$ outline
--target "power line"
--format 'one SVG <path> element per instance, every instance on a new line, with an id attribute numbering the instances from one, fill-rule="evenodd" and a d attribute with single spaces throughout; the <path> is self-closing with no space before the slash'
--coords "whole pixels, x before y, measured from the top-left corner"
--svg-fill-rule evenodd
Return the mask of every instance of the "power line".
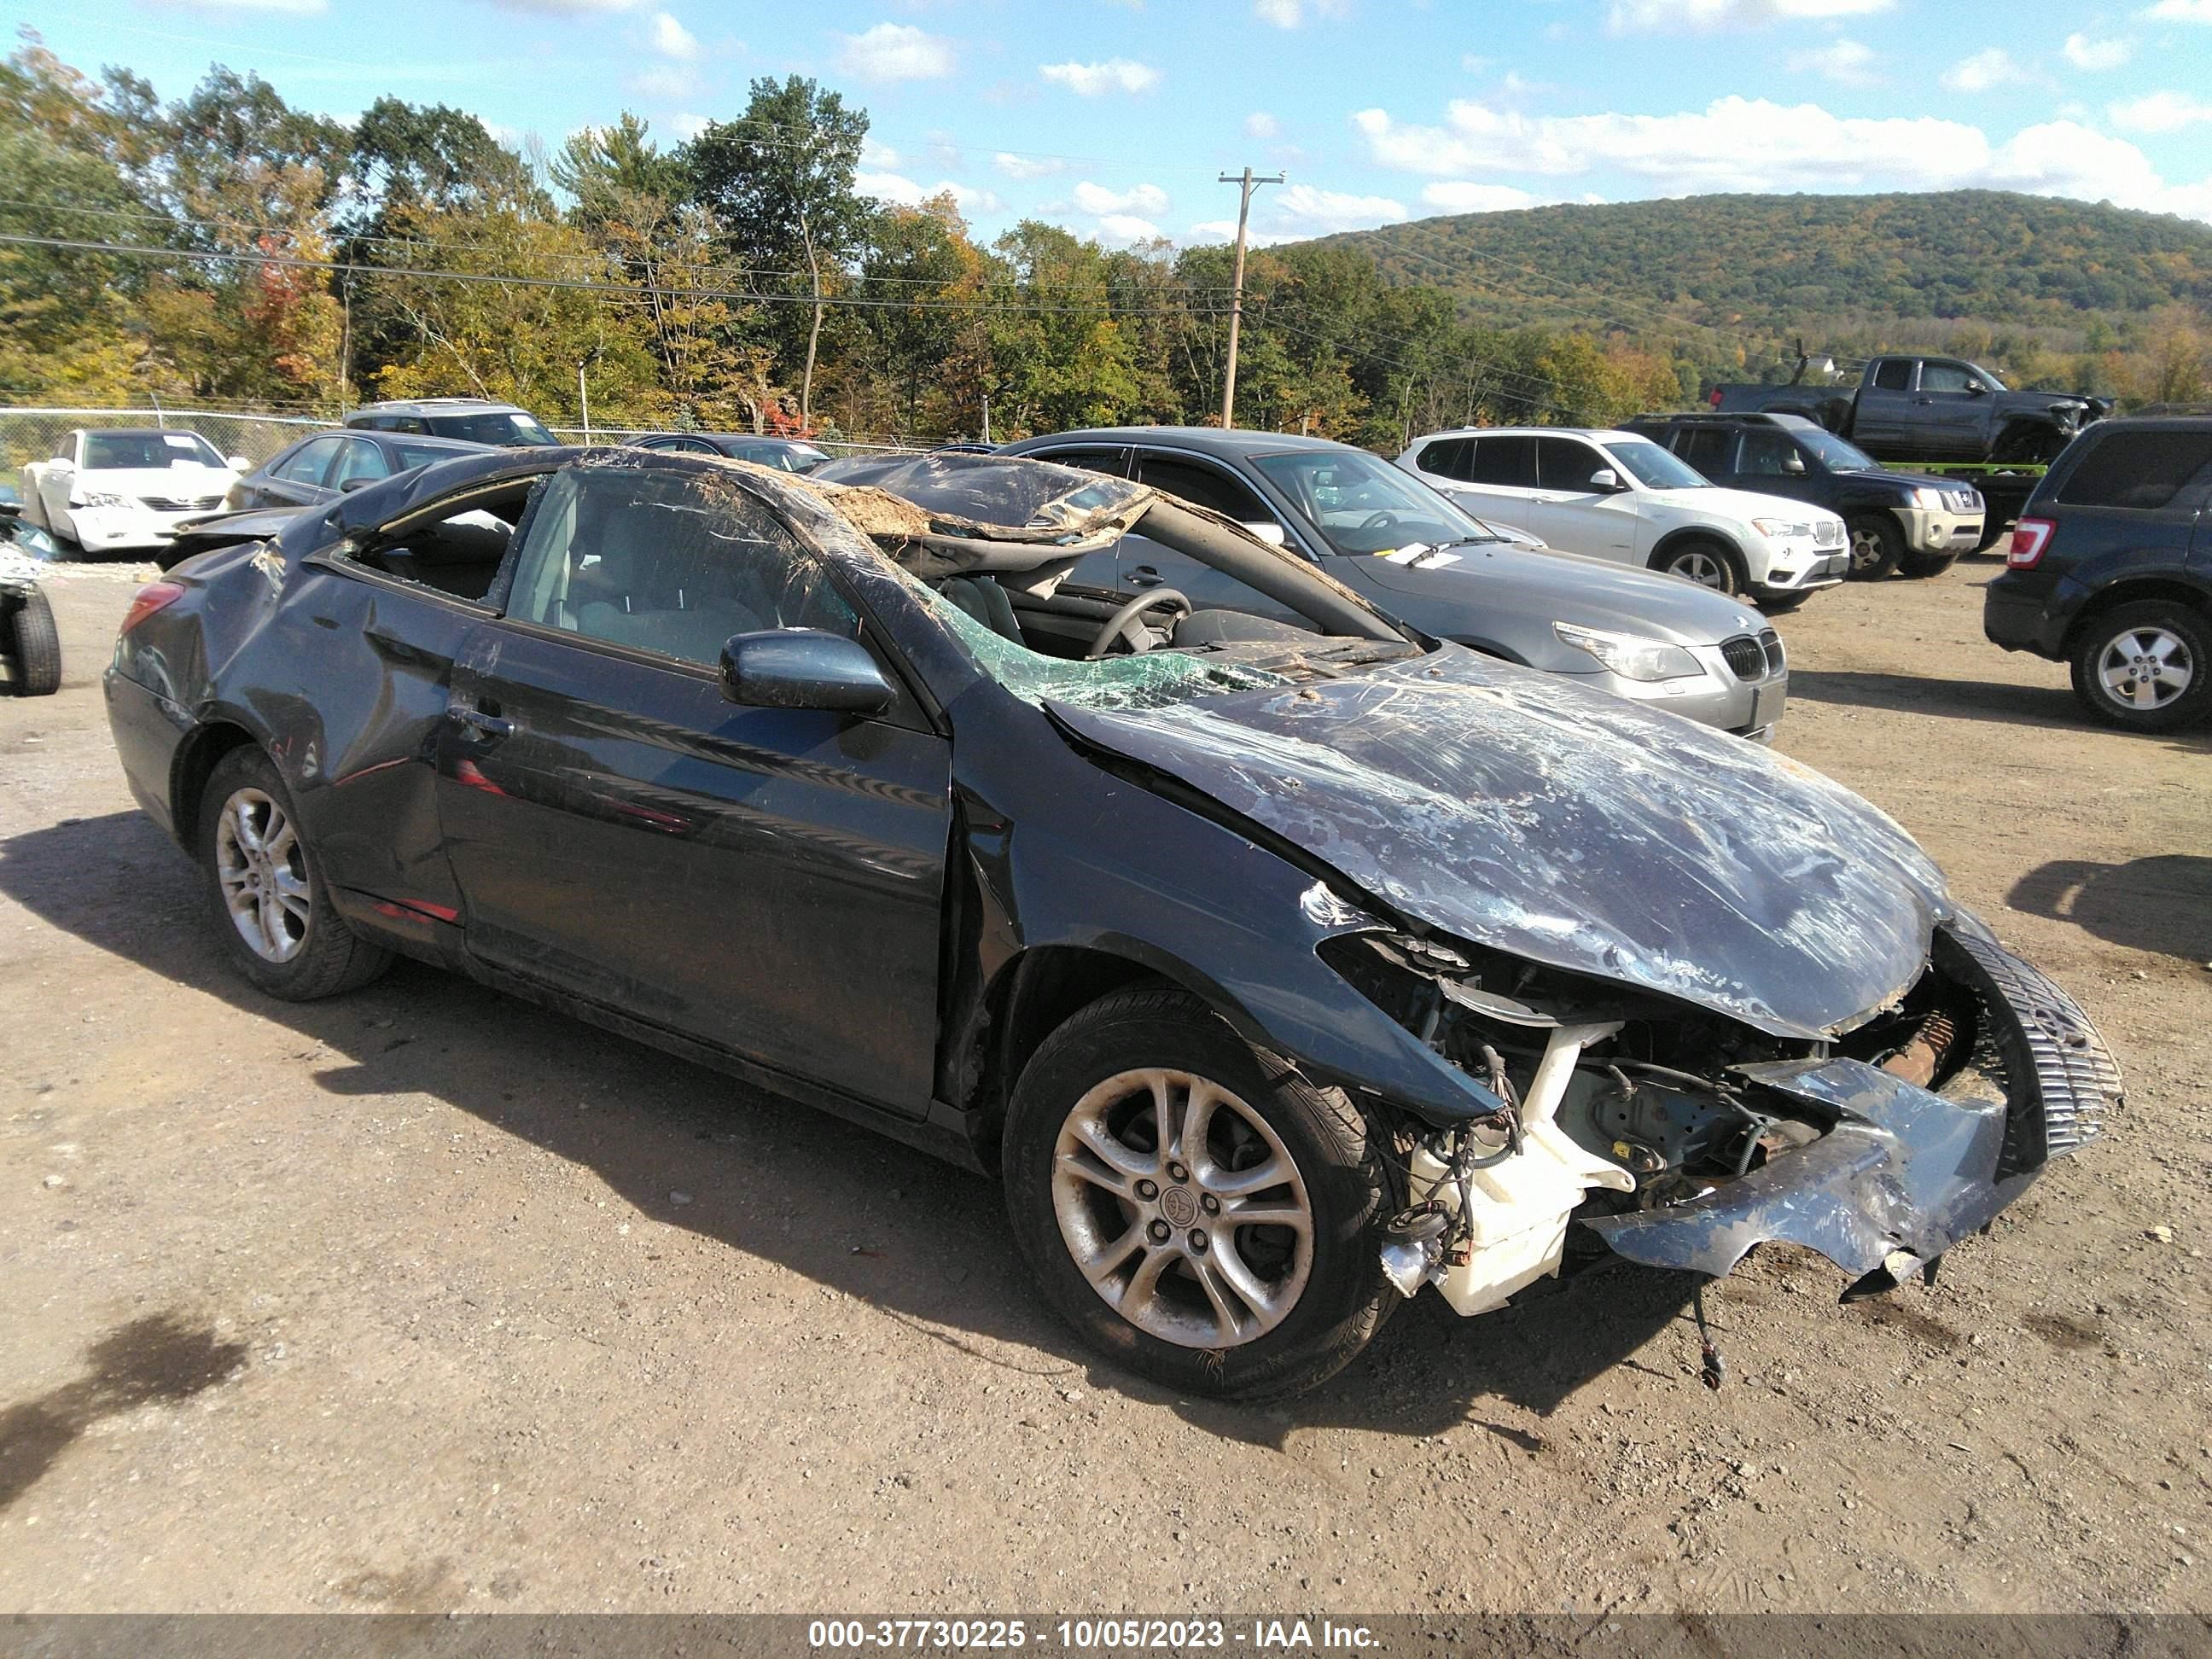
<path id="1" fill-rule="evenodd" d="M 677 288 L 659 284 L 437 270 L 266 253 L 150 247 L 143 245 L 0 233 L 0 245 L 33 246 L 131 257 L 319 270 L 336 274 L 409 277 L 481 284 L 701 300 L 733 300 L 767 304 L 815 305 L 811 297 L 710 288 Z M 873 299 L 845 295 L 824 295 L 820 304 L 857 308 L 1083 315 L 1106 307 L 1115 316 L 1165 315 L 1192 316 L 1225 314 L 1219 311 L 1181 307 L 1115 308 L 1091 306 L 1044 306 L 1013 301 Z"/>

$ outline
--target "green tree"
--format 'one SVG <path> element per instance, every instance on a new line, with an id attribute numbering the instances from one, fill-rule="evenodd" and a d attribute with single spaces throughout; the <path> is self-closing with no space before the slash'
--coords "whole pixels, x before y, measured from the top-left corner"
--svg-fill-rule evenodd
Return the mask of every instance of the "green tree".
<path id="1" fill-rule="evenodd" d="M 796 252 L 805 264 L 810 301 L 800 392 L 801 421 L 811 424 L 815 372 L 832 266 L 859 250 L 872 210 L 853 188 L 869 118 L 814 82 L 793 75 L 780 83 L 769 76 L 753 81 L 747 111 L 735 121 L 713 123 L 687 146 L 683 156 L 699 201 L 713 211 L 730 238 L 732 252 L 757 272 L 771 272 Z"/>

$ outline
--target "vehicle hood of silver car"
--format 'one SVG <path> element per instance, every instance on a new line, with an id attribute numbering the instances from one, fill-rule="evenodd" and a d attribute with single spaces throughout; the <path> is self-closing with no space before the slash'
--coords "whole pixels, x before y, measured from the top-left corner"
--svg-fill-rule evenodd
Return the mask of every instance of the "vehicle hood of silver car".
<path id="1" fill-rule="evenodd" d="M 1492 617 L 1513 617 L 1531 624 L 1524 636 L 1539 647 L 1554 645 L 1548 632 L 1554 620 L 1689 645 L 1712 645 L 1735 635 L 1760 634 L 1769 624 L 1738 601 L 1689 580 L 1571 553 L 1534 550 L 1503 543 L 1454 546 L 1455 562 L 1434 567 L 1376 558 L 1364 567 L 1376 586 L 1409 596 L 1465 600 L 1471 591 Z M 1524 633 L 1492 625 L 1495 636 L 1517 642 Z"/>
<path id="2" fill-rule="evenodd" d="M 1951 913 L 1941 874 L 1894 820 L 1823 775 L 1755 744 L 1455 646 L 1334 680 L 1215 696 L 1139 713 L 1047 704 L 1053 716 L 1083 742 L 1174 778 L 1310 855 L 1399 915 L 1474 944 L 1698 1005 L 1776 1035 L 1821 1038 L 1850 1029 L 1902 994 L 1924 968 L 1934 924 Z"/>

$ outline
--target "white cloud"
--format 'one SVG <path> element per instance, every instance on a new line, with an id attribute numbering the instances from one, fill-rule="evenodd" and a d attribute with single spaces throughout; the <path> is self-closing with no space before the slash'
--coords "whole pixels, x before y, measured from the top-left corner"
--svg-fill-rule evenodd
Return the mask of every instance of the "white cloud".
<path id="1" fill-rule="evenodd" d="M 1941 84 L 1948 89 L 1972 94 L 1984 93 L 2001 86 L 2029 80 L 2028 74 L 2004 48 L 1992 46 L 1963 58 L 1941 76 Z"/>
<path id="2" fill-rule="evenodd" d="M 2177 91 L 2160 90 L 2111 107 L 2109 113 L 2115 125 L 2136 131 L 2160 134 L 2180 131 L 2196 124 L 2212 123 L 2212 105 Z"/>
<path id="3" fill-rule="evenodd" d="M 1348 14 L 1348 0 L 1254 0 L 1253 15 L 1261 21 L 1285 30 L 1297 29 L 1310 18 L 1341 18 Z"/>
<path id="4" fill-rule="evenodd" d="M 1030 179 L 1055 174 L 1064 170 L 1066 163 L 1058 157 L 1026 155 L 1008 152 L 998 152 L 994 158 L 994 165 L 1003 175 L 1018 179 Z"/>
<path id="5" fill-rule="evenodd" d="M 628 76 L 625 83 L 629 89 L 644 97 L 667 102 L 687 99 L 701 89 L 699 81 L 695 72 L 687 67 L 677 64 L 647 65 Z"/>
<path id="6" fill-rule="evenodd" d="M 1146 92 L 1159 82 L 1161 71 L 1150 65 L 1130 59 L 1115 58 L 1093 64 L 1073 62 L 1040 65 L 1040 74 L 1048 81 L 1060 84 L 1083 97 L 1094 97 L 1115 90 L 1133 94 Z"/>
<path id="7" fill-rule="evenodd" d="M 902 164 L 902 158 L 900 152 L 872 136 L 863 137 L 860 156 L 860 165 L 872 170 L 884 171 L 895 169 Z"/>
<path id="8" fill-rule="evenodd" d="M 2087 71 L 2106 71 L 2120 67 L 2129 60 L 2132 53 L 2132 46 L 2128 40 L 2118 39 L 2094 40 L 2079 33 L 2069 35 L 2063 46 L 2063 55 L 2075 68 Z"/>
<path id="9" fill-rule="evenodd" d="M 2144 17 L 2159 21 L 2191 22 L 2212 25 L 2212 0 L 2159 0 L 2142 14 Z"/>
<path id="10" fill-rule="evenodd" d="M 670 12 L 660 11 L 653 19 L 652 40 L 653 49 L 664 56 L 681 61 L 694 61 L 702 55 L 701 42 Z"/>
<path id="11" fill-rule="evenodd" d="M 1527 191 L 1511 186 L 1463 181 L 1445 181 L 1425 185 L 1422 191 L 1423 203 L 1450 213 L 1471 213 L 1516 210 L 1536 204 L 1538 198 Z"/>
<path id="12" fill-rule="evenodd" d="M 628 11 L 635 9 L 643 0 L 495 0 L 502 9 L 535 15 L 569 17 L 580 17 Z"/>
<path id="13" fill-rule="evenodd" d="M 1293 185 L 1269 189 L 1255 203 L 1255 218 L 1273 235 L 1317 235 L 1401 222 L 1409 216 L 1406 205 L 1390 198 L 1334 191 L 1301 184 Z"/>
<path id="14" fill-rule="evenodd" d="M 1609 15 L 1608 26 L 1613 33 L 1661 31 L 1674 33 L 1761 27 L 1783 21 L 1862 15 L 1891 9 L 1895 0 L 1617 0 Z"/>
<path id="15" fill-rule="evenodd" d="M 693 112 L 680 112 L 670 118 L 670 128 L 679 137 L 686 140 L 696 139 L 713 124 L 710 118 Z"/>
<path id="16" fill-rule="evenodd" d="M 942 195 L 950 195 L 963 213 L 996 211 L 1004 204 L 994 192 L 945 179 L 927 186 L 899 174 L 878 172 L 856 173 L 854 187 L 860 194 L 902 206 L 914 207 Z"/>
<path id="17" fill-rule="evenodd" d="M 1247 136 L 1257 139 L 1270 139 L 1277 137 L 1279 131 L 1279 125 L 1276 118 L 1269 112 L 1260 111 L 1248 114 L 1243 124 L 1243 131 Z"/>
<path id="18" fill-rule="evenodd" d="M 1123 214 L 1109 214 L 1100 218 L 1097 222 L 1100 239 L 1110 245 L 1121 246 L 1153 240 L 1161 234 L 1158 227 L 1151 222 L 1138 216 Z"/>
<path id="19" fill-rule="evenodd" d="M 1085 213 L 1099 216 L 1134 212 L 1156 214 L 1164 211 L 1170 203 L 1166 191 L 1155 185 L 1143 182 L 1122 191 L 1110 191 L 1088 180 L 1078 183 L 1072 191 L 1076 206 Z"/>
<path id="20" fill-rule="evenodd" d="M 1670 194 L 1727 191 L 1998 188 L 2113 203 L 2142 210 L 2212 217 L 2212 178 L 2169 185 L 2136 145 L 2063 119 L 2025 129 L 2001 145 L 1972 124 L 1936 117 L 1841 118 L 1813 103 L 1790 106 L 1731 94 L 1699 111 L 1655 116 L 1618 113 L 1541 118 L 1455 100 L 1443 125 L 1402 125 L 1379 108 L 1353 117 L 1377 163 L 1440 178 L 1503 173 L 1565 176 L 1605 171 L 1621 173 Z"/>
<path id="21" fill-rule="evenodd" d="M 1791 70 L 1815 73 L 1838 84 L 1867 85 L 1875 79 L 1871 69 L 1876 55 L 1863 43 L 1841 38 L 1825 46 L 1792 53 L 1786 61 Z"/>
<path id="22" fill-rule="evenodd" d="M 942 78 L 951 74 L 957 66 L 957 56 L 951 42 L 912 26 L 884 21 L 859 34 L 841 36 L 842 45 L 837 62 L 843 71 L 872 82 L 894 82 Z"/>

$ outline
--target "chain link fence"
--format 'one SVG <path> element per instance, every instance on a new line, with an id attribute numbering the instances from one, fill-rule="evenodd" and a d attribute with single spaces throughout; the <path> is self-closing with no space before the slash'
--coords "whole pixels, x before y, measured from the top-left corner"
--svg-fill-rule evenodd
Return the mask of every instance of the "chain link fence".
<path id="1" fill-rule="evenodd" d="M 309 416 L 289 416 L 175 410 L 54 408 L 0 408 L 0 483 L 20 488 L 20 468 L 27 462 L 52 459 L 70 433 L 79 428 L 155 428 L 197 433 L 227 457 L 240 456 L 258 465 L 301 436 L 331 422 Z"/>

